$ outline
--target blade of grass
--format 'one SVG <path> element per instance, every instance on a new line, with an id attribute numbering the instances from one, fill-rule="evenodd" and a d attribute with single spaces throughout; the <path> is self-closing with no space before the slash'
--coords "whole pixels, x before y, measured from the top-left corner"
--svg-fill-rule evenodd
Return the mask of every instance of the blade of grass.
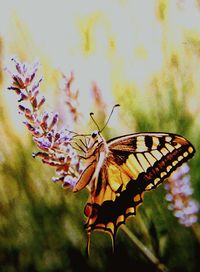
<path id="1" fill-rule="evenodd" d="M 122 224 L 121 229 L 126 235 L 133 243 L 143 254 L 148 260 L 156 266 L 159 271 L 166 272 L 168 271 L 167 267 L 163 264 L 160 261 L 143 243 L 131 232 L 127 226 L 123 225 Z"/>

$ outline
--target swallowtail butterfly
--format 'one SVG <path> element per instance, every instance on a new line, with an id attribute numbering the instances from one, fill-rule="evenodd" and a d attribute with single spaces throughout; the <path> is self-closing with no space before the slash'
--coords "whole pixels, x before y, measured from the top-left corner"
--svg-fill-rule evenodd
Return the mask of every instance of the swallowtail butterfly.
<path id="1" fill-rule="evenodd" d="M 142 203 L 144 192 L 154 189 L 166 179 L 174 171 L 185 162 L 189 160 L 194 154 L 195 150 L 191 143 L 182 136 L 170 133 L 145 133 L 139 133 L 122 136 L 112 139 L 107 142 L 101 134 L 102 129 L 92 133 L 85 146 L 85 168 L 74 188 L 74 192 L 78 191 L 89 185 L 90 189 L 90 195 L 84 210 L 87 220 L 85 225 L 88 235 L 88 246 L 89 248 L 90 235 L 92 230 L 101 230 L 109 233 L 114 241 L 117 230 L 122 223 L 123 225 L 128 217 L 136 214 L 137 207 Z"/>

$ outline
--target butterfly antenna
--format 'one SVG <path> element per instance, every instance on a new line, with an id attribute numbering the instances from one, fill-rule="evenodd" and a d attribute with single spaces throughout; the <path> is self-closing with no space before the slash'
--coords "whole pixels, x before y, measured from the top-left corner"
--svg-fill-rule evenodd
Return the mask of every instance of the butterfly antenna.
<path id="1" fill-rule="evenodd" d="M 100 129 L 97 123 L 93 117 L 94 113 L 92 112 L 91 111 L 90 116 L 91 118 L 98 129 L 99 132 L 100 130 Z"/>
<path id="2" fill-rule="evenodd" d="M 90 134 L 81 134 L 73 131 L 65 128 L 65 130 L 69 132 L 70 133 L 74 134 L 73 137 L 76 138 L 74 137 L 85 136 L 90 136 Z"/>
<path id="3" fill-rule="evenodd" d="M 102 132 L 104 130 L 108 123 L 112 115 L 115 108 L 120 106 L 120 104 L 115 104 L 112 109 L 108 118 L 105 124 L 101 130 L 98 131 Z"/>

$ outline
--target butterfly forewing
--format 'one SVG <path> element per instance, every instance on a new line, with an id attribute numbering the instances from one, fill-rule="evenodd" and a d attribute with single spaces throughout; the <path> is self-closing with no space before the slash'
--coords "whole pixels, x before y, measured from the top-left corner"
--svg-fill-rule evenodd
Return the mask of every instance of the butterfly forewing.
<path id="1" fill-rule="evenodd" d="M 128 135 L 113 139 L 108 142 L 109 153 L 99 174 L 97 185 L 93 193 L 90 197 L 85 209 L 85 213 L 88 218 L 86 225 L 88 232 L 94 229 L 108 231 L 113 237 L 121 223 L 125 223 L 126 218 L 136 213 L 136 209 L 143 200 L 143 193 L 155 188 L 173 172 L 177 168 L 193 156 L 195 151 L 191 143 L 181 136 L 167 133 L 141 133 L 137 134 Z"/>

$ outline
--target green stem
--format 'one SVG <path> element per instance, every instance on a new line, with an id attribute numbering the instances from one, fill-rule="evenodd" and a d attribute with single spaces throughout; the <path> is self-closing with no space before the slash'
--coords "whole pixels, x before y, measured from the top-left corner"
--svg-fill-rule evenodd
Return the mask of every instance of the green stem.
<path id="1" fill-rule="evenodd" d="M 160 262 L 158 258 L 140 241 L 125 225 L 122 225 L 121 228 L 123 231 L 127 236 L 134 244 L 144 255 L 145 256 L 157 267 L 159 271 L 166 272 L 168 271 L 167 267 L 165 267 L 165 265 L 161 263 Z"/>
<path id="2" fill-rule="evenodd" d="M 197 223 L 192 225 L 192 229 L 199 243 L 200 243 L 200 225 Z"/>

